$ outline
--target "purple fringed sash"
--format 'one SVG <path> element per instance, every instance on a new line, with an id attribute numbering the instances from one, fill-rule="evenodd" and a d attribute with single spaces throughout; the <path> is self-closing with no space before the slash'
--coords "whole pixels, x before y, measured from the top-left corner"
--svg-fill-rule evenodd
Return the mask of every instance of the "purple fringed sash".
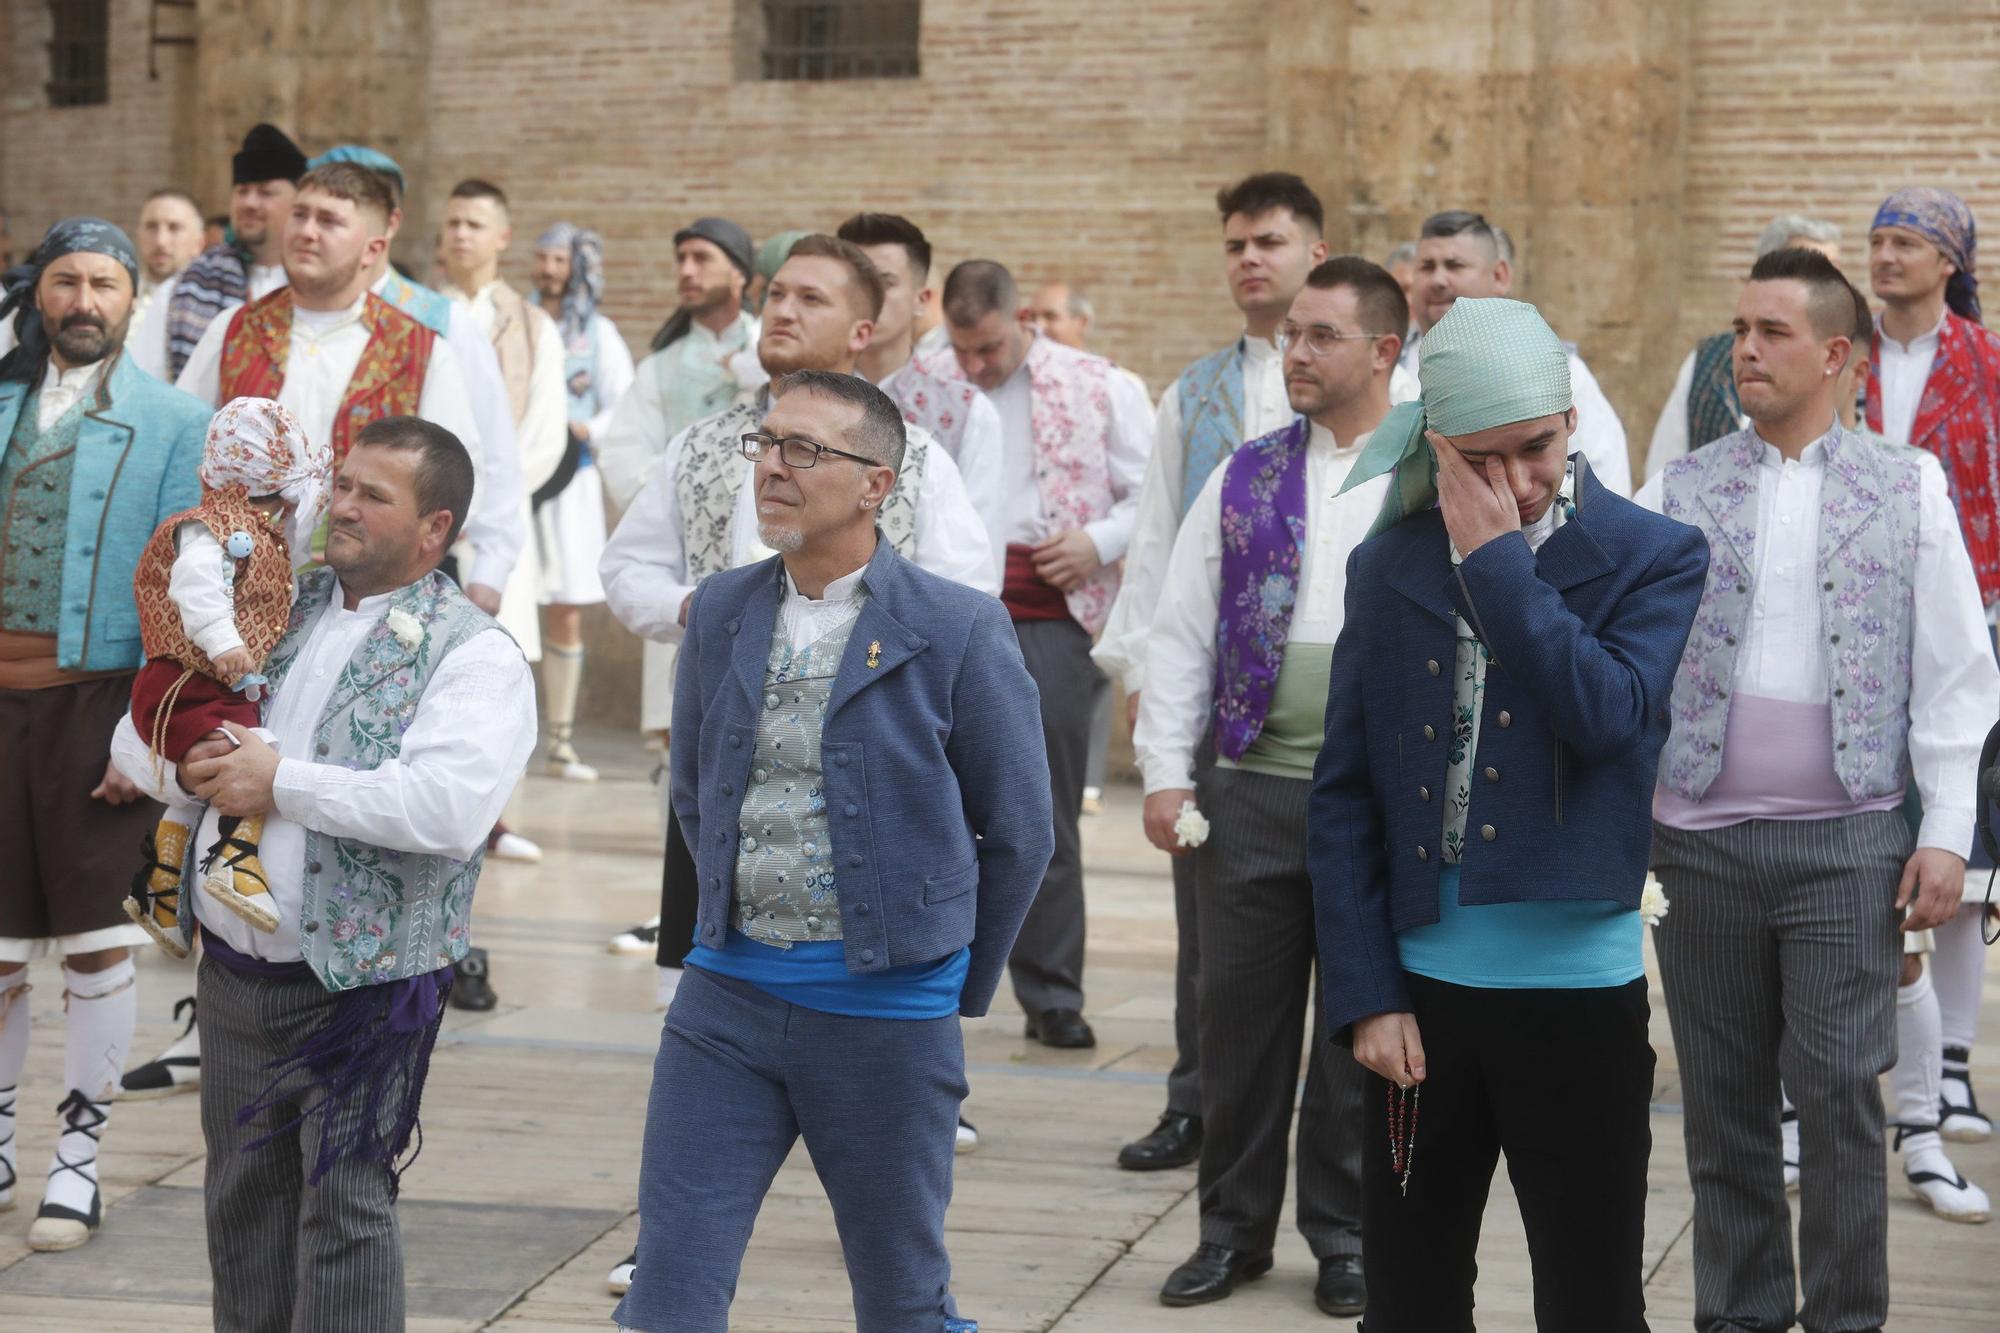
<path id="1" fill-rule="evenodd" d="M 1228 460 L 1221 493 L 1220 525 L 1222 541 L 1214 698 L 1214 733 L 1218 752 L 1232 763 L 1239 760 L 1261 731 L 1270 705 L 1296 601 L 1306 535 L 1306 452 L 1311 430 L 1307 418 L 1299 417 L 1288 427 L 1243 445 Z"/>
<path id="2" fill-rule="evenodd" d="M 319 1148 L 308 1182 L 316 1187 L 336 1164 L 351 1157 L 380 1163 L 389 1174 L 391 1199 L 397 1195 L 401 1176 L 421 1152 L 422 1134 L 419 1114 L 422 1093 L 454 974 L 447 968 L 381 985 L 337 992 L 329 1020 L 289 1055 L 266 1065 L 273 1075 L 263 1091 L 235 1114 L 239 1127 L 261 1114 L 297 1099 L 308 1108 L 245 1146 L 244 1152 L 254 1151 L 316 1118 L 321 1128 Z M 292 965 L 273 964 L 238 953 L 211 932 L 202 932 L 206 954 L 231 970 L 269 978 L 292 978 Z"/>

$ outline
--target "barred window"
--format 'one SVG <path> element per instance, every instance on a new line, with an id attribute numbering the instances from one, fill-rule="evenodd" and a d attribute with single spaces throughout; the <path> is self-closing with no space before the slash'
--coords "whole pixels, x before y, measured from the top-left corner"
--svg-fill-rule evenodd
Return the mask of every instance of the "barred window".
<path id="1" fill-rule="evenodd" d="M 919 73 L 920 0 L 759 0 L 745 16 L 760 26 L 758 77 L 767 80 L 799 80 L 814 81 L 882 78 L 915 78 Z"/>
<path id="2" fill-rule="evenodd" d="M 108 103 L 108 0 L 49 0 L 51 23 L 47 93 L 51 107 L 71 107 Z"/>

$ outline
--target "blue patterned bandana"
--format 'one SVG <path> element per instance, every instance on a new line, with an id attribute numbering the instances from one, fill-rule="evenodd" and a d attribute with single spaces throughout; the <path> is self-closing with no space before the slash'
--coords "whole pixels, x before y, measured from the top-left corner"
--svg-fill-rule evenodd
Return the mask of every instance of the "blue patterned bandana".
<path id="1" fill-rule="evenodd" d="M 127 272 L 136 293 L 138 267 L 134 248 L 126 232 L 105 219 L 85 216 L 65 219 L 53 225 L 25 264 L 8 270 L 4 276 L 4 294 L 0 296 L 0 320 L 13 317 L 19 345 L 0 362 L 0 380 L 32 381 L 42 374 L 49 348 L 42 318 L 34 303 L 34 294 L 42 274 L 55 260 L 73 253 L 101 253 L 118 260 Z"/>
<path id="2" fill-rule="evenodd" d="M 1952 311 L 1963 318 L 1981 323 L 1981 311 L 1977 295 L 1976 258 L 1976 230 L 1972 212 L 1962 199 L 1949 191 L 1932 187 L 1908 187 L 1892 194 L 1879 208 L 1869 230 L 1892 226 L 1912 229 L 1934 245 L 1958 270 L 1946 285 L 1946 303 Z"/>

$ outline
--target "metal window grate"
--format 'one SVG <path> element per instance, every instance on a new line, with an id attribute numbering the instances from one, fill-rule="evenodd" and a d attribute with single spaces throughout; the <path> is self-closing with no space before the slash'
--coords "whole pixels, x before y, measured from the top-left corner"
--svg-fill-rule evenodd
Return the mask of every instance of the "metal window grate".
<path id="1" fill-rule="evenodd" d="M 767 80 L 832 80 L 918 77 L 919 69 L 920 0 L 763 0 L 764 40 L 761 51 L 763 76 Z"/>
<path id="2" fill-rule="evenodd" d="M 53 29 L 48 45 L 50 74 L 47 89 L 50 106 L 61 108 L 108 103 L 109 0 L 48 0 Z"/>

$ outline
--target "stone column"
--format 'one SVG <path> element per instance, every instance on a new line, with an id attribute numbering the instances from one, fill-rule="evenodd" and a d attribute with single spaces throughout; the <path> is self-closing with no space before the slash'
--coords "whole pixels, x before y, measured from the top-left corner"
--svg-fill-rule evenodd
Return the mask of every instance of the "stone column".
<path id="1" fill-rule="evenodd" d="M 1281 0 L 1267 9 L 1267 164 L 1298 170 L 1323 193 L 1330 246 L 1379 260 L 1394 245 L 1414 238 L 1423 217 L 1445 208 L 1475 208 L 1509 231 L 1521 255 L 1514 295 L 1539 304 L 1561 336 L 1579 343 L 1640 452 L 1680 349 L 1673 346 L 1672 293 L 1682 256 L 1680 221 L 1689 48 L 1686 8 L 1629 0 L 1406 0 L 1394 6 L 1363 6 L 1352 0 Z"/>

